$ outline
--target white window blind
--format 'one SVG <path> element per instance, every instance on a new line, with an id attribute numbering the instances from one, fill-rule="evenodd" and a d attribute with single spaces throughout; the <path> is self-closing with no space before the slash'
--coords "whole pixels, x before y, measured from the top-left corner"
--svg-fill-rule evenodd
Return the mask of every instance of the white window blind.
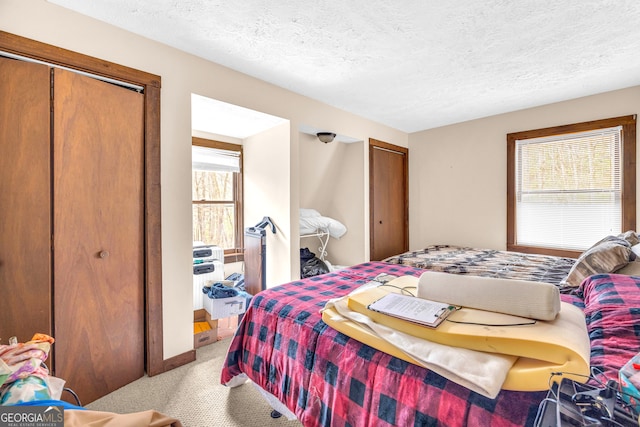
<path id="1" fill-rule="evenodd" d="M 622 211 L 621 201 L 622 191 L 622 126 L 592 131 L 521 140 L 516 141 L 515 159 L 516 167 L 516 241 L 518 245 L 584 250 L 605 236 L 621 233 Z"/>
<path id="2" fill-rule="evenodd" d="M 234 172 L 240 172 L 240 152 L 238 151 L 224 150 L 199 146 L 192 146 L 192 169 L 200 171 Z"/>

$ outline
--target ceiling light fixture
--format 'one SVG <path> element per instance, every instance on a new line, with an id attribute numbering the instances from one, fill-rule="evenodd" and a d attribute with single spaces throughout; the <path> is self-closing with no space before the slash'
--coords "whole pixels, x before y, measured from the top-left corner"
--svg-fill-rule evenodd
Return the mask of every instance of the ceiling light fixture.
<path id="1" fill-rule="evenodd" d="M 335 133 L 329 132 L 318 132 L 316 135 L 320 141 L 325 142 L 323 143 L 328 143 L 333 141 L 336 135 Z"/>

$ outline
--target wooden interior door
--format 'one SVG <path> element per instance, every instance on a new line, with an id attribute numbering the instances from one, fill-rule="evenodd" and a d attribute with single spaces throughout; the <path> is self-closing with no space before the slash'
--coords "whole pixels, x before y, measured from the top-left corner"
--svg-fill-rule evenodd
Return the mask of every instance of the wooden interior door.
<path id="1" fill-rule="evenodd" d="M 68 385 L 78 393 L 84 405 L 143 376 L 144 372 L 144 200 L 143 195 L 144 151 L 143 94 L 71 72 L 55 69 L 54 73 L 53 130 L 53 221 L 55 366 L 55 375 L 66 380 Z"/>
<path id="2" fill-rule="evenodd" d="M 16 336 L 19 342 L 29 341 L 35 332 L 51 334 L 51 322 L 50 189 L 50 158 L 49 154 L 50 134 L 49 104 L 50 94 L 50 71 L 47 66 L 4 58 L 0 58 L 0 297 L 2 304 L 0 311 L 0 344 L 7 344 L 10 336 Z"/>
<path id="3" fill-rule="evenodd" d="M 407 251 L 409 246 L 408 231 L 408 149 L 379 141 L 370 138 L 369 151 L 370 185 L 370 260 L 378 260 Z"/>

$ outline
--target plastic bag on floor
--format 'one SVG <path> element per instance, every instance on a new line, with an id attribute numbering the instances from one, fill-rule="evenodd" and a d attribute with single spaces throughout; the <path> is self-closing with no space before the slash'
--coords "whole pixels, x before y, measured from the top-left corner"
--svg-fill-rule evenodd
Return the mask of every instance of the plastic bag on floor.
<path id="1" fill-rule="evenodd" d="M 312 258 L 308 258 L 307 260 L 303 262 L 301 257 L 301 278 L 305 278 L 319 275 L 324 274 L 329 272 L 329 269 L 326 263 L 314 255 Z"/>

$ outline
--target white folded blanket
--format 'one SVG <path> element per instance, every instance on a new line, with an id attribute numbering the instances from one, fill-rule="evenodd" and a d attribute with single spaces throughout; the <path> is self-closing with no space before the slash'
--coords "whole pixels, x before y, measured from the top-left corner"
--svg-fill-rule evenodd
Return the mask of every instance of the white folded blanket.
<path id="1" fill-rule="evenodd" d="M 319 231 L 326 231 L 332 237 L 338 239 L 342 237 L 347 231 L 346 226 L 337 220 L 329 217 L 320 216 L 318 217 L 300 217 L 299 221 L 300 225 L 300 235 L 315 233 Z"/>
<path id="2" fill-rule="evenodd" d="M 341 321 L 351 320 L 370 330 L 376 335 L 393 345 L 401 351 L 410 356 L 425 367 L 448 379 L 482 395 L 493 399 L 497 396 L 508 373 L 518 357 L 492 353 L 488 353 L 448 346 L 421 339 L 374 322 L 368 317 L 349 309 L 347 302 L 348 296 L 381 285 L 376 281 L 365 284 L 345 297 L 329 300 L 324 308 L 331 308 L 339 313 L 340 318 L 332 320 Z"/>
<path id="3" fill-rule="evenodd" d="M 300 233 L 301 235 L 308 234 L 313 234 L 320 231 L 327 232 L 332 237 L 338 239 L 342 237 L 347 231 L 346 226 L 339 221 L 332 218 L 323 216 L 321 213 L 314 209 L 306 208 L 300 208 L 299 213 L 299 219 Z"/>
<path id="4" fill-rule="evenodd" d="M 559 289 L 554 285 L 547 283 L 456 274 L 430 271 L 426 271 L 419 279 L 417 297 L 467 307 L 541 320 L 550 321 L 556 318 L 561 306 Z"/>

